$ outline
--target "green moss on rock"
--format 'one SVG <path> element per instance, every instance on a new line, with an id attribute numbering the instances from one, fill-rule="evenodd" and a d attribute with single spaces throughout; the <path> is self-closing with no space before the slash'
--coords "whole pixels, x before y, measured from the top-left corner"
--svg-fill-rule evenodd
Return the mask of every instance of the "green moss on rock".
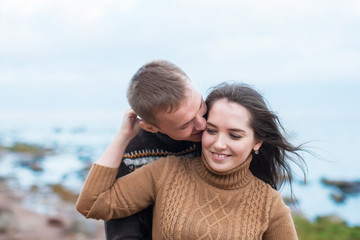
<path id="1" fill-rule="evenodd" d="M 53 184 L 55 185 L 51 185 L 51 187 L 54 193 L 55 193 L 63 200 L 69 202 L 76 202 L 78 198 L 78 194 L 76 194 L 70 191 L 65 188 L 60 184 Z"/>
<path id="2" fill-rule="evenodd" d="M 351 227 L 347 225 L 345 221 L 339 221 L 339 218 L 334 218 L 334 216 L 322 217 L 318 217 L 313 223 L 309 221 L 305 218 L 300 216 L 294 216 L 293 218 L 299 238 L 299 240 L 328 240 L 332 239 L 341 240 L 360 240 L 360 226 L 355 227 Z M 333 220 L 336 219 L 336 221 Z"/>

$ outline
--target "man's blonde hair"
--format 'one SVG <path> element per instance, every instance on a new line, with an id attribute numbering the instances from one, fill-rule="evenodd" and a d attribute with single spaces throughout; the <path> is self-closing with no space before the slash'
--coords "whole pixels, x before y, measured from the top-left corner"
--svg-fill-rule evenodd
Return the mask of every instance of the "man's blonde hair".
<path id="1" fill-rule="evenodd" d="M 127 92 L 128 101 L 131 107 L 140 117 L 144 121 L 155 126 L 157 126 L 156 114 L 161 111 L 168 112 L 176 111 L 180 106 L 181 102 L 186 98 L 186 81 L 189 81 L 187 75 L 177 66 L 167 61 L 161 60 L 159 61 L 153 61 L 142 66 L 131 79 Z"/>

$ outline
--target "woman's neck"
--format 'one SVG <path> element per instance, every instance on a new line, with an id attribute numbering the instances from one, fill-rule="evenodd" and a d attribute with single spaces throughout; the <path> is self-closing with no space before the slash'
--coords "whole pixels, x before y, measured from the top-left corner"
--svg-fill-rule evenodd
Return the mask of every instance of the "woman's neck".
<path id="1" fill-rule="evenodd" d="M 203 178 L 205 181 L 214 186 L 226 190 L 238 189 L 247 186 L 254 177 L 249 168 L 252 158 L 251 154 L 248 159 L 237 167 L 228 171 L 224 172 L 218 172 L 212 169 L 209 165 L 204 156 L 205 155 L 201 155 L 201 161 L 196 161 L 196 169 L 201 178 Z"/>

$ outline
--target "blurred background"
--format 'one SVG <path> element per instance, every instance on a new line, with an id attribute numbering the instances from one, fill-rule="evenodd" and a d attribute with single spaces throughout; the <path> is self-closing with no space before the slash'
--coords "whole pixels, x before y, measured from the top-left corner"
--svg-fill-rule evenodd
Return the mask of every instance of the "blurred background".
<path id="1" fill-rule="evenodd" d="M 120 126 L 123 112 L 128 106 L 125 93 L 129 80 L 140 66 L 155 59 L 169 60 L 183 69 L 205 99 L 209 88 L 223 81 L 238 81 L 250 84 L 260 91 L 268 101 L 272 110 L 277 112 L 294 143 L 309 142 L 308 146 L 315 154 L 304 154 L 308 167 L 307 183 L 301 183 L 302 174 L 298 169 L 293 191 L 298 202 L 290 205 L 296 218 L 297 228 L 303 239 L 360 239 L 360 193 L 359 125 L 360 117 L 360 2 L 356 0 L 335 1 L 331 0 L 303 1 L 276 0 L 272 1 L 214 0 L 143 1 L 135 0 L 72 1 L 68 0 L 0 0 L 0 239 L 97 239 L 104 239 L 103 225 L 101 221 L 86 220 L 74 210 L 74 203 L 90 166 L 103 152 Z M 289 187 L 281 189 L 285 200 L 290 196 Z M 329 234 L 322 238 L 318 234 Z"/>

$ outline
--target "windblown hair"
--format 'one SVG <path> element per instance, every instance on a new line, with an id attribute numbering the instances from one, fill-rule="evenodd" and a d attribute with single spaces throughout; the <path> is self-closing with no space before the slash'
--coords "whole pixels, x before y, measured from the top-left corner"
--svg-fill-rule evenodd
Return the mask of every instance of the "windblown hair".
<path id="1" fill-rule="evenodd" d="M 257 177 L 267 183 L 273 188 L 278 190 L 284 183 L 288 179 L 291 191 L 292 193 L 292 183 L 293 175 L 289 161 L 295 162 L 300 168 L 306 178 L 306 164 L 303 158 L 298 151 L 303 151 L 302 146 L 304 145 L 296 146 L 292 145 L 286 138 L 286 133 L 277 115 L 269 110 L 264 99 L 259 93 L 249 86 L 245 84 L 235 83 L 222 83 L 212 89 L 206 100 L 209 112 L 213 104 L 218 100 L 223 99 L 240 104 L 248 110 L 250 114 L 250 121 L 249 125 L 253 129 L 256 139 L 263 141 L 258 154 L 252 153 L 253 158 L 250 167 L 251 172 Z"/>
<path id="2" fill-rule="evenodd" d="M 161 61 L 153 61 L 142 66 L 131 79 L 127 92 L 128 101 L 132 109 L 141 117 L 143 121 L 156 126 L 157 122 L 156 115 L 159 111 L 170 112 L 175 111 L 179 108 L 182 101 L 186 96 L 186 81 L 189 81 L 187 75 L 177 66 L 167 61 L 159 60 Z"/>

